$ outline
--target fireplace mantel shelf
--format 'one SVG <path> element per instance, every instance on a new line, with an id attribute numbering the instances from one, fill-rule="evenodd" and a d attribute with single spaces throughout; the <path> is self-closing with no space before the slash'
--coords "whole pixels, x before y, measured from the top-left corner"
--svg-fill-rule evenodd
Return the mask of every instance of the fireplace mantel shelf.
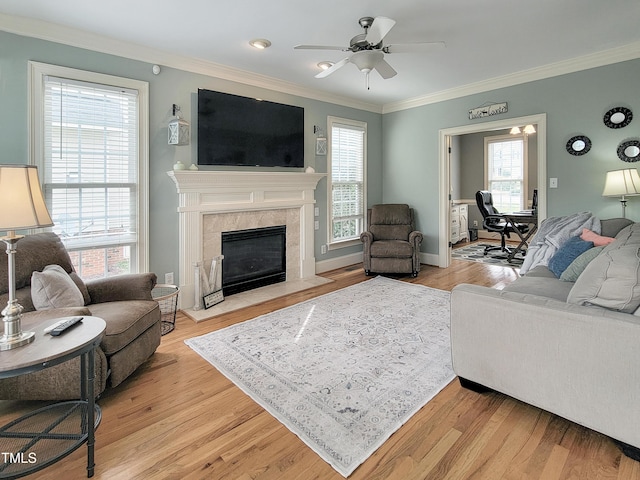
<path id="1" fill-rule="evenodd" d="M 219 189 L 250 188 L 271 189 L 279 187 L 294 187 L 299 190 L 314 189 L 319 181 L 328 174 L 322 173 L 288 172 L 268 172 L 214 171 L 198 171 L 181 170 L 166 172 L 175 183 L 179 193 L 214 191 Z"/>

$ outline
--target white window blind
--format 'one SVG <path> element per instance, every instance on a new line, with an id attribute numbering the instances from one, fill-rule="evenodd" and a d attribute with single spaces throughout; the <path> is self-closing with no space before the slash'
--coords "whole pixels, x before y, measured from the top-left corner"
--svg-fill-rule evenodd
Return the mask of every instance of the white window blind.
<path id="1" fill-rule="evenodd" d="M 365 152 L 366 130 L 363 126 L 331 122 L 331 149 L 330 153 L 331 195 L 331 202 L 330 206 L 332 225 L 329 242 L 334 243 L 357 239 L 363 230 L 365 203 Z"/>
<path id="2" fill-rule="evenodd" d="M 524 205 L 525 193 L 524 189 L 525 181 L 525 151 L 523 138 L 503 137 L 487 138 L 486 144 L 487 166 L 487 188 L 492 194 L 494 205 L 499 212 L 512 212 L 521 210 Z"/>
<path id="3" fill-rule="evenodd" d="M 137 238 L 138 160 L 138 91 L 61 78 L 46 76 L 44 80 L 43 150 L 44 156 L 44 188 L 47 201 L 55 225 L 53 229 L 62 239 L 69 251 L 77 253 L 73 257 L 80 274 L 89 278 L 130 272 L 132 265 L 131 253 L 135 255 Z M 91 264 L 101 257 L 102 275 Z"/>

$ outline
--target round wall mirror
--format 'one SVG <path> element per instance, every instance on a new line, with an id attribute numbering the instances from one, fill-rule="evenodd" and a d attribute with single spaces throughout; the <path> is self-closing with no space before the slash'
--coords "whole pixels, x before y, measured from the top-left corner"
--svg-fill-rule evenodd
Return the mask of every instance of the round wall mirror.
<path id="1" fill-rule="evenodd" d="M 604 116 L 603 120 L 606 126 L 613 129 L 622 128 L 628 125 L 631 121 L 633 117 L 631 110 L 625 107 L 615 107 L 606 112 Z"/>
<path id="2" fill-rule="evenodd" d="M 583 135 L 575 136 L 570 138 L 566 145 L 567 152 L 573 155 L 578 156 L 586 154 L 590 150 L 591 146 L 591 142 L 589 138 Z"/>
<path id="3" fill-rule="evenodd" d="M 640 160 L 640 140 L 630 140 L 621 143 L 618 147 L 617 152 L 618 157 L 622 160 L 626 162 L 636 162 Z"/>

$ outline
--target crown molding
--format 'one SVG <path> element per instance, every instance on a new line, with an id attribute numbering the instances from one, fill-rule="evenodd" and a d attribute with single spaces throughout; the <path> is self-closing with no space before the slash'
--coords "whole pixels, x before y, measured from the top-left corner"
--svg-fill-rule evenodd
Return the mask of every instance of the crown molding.
<path id="1" fill-rule="evenodd" d="M 0 13 L 0 30 L 10 33 L 84 49 L 159 65 L 243 84 L 298 96 L 305 98 L 336 104 L 376 113 L 382 113 L 382 106 L 345 97 L 321 92 L 279 79 L 194 58 L 177 55 L 160 50 L 99 35 L 86 31 L 29 18 L 4 14 Z"/>
<path id="2" fill-rule="evenodd" d="M 282 80 L 219 64 L 189 57 L 180 56 L 156 49 L 126 42 L 84 31 L 25 17 L 15 16 L 0 13 L 0 30 L 15 34 L 63 44 L 75 47 L 160 65 L 265 89 L 382 114 L 399 111 L 516 85 L 616 63 L 640 58 L 640 42 L 534 68 L 434 93 L 384 105 L 373 104 L 338 95 L 321 92 Z"/>
<path id="3" fill-rule="evenodd" d="M 432 94 L 417 97 L 403 101 L 383 105 L 383 114 L 435 103 L 525 83 L 567 74 L 589 69 L 640 58 L 640 41 L 623 46 L 603 51 L 518 72 L 446 90 Z"/>

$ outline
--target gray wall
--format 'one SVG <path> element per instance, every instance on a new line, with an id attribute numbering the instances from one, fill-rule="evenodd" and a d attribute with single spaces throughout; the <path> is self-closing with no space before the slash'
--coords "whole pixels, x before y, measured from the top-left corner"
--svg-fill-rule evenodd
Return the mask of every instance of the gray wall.
<path id="1" fill-rule="evenodd" d="M 162 282 L 165 272 L 174 272 L 178 282 L 178 216 L 177 211 L 178 197 L 173 183 L 166 173 L 178 159 L 187 165 L 196 162 L 197 143 L 196 134 L 196 99 L 198 87 L 242 95 L 254 96 L 277 102 L 305 107 L 305 165 L 311 165 L 320 173 L 327 173 L 327 156 L 316 156 L 313 126 L 318 125 L 326 131 L 328 115 L 368 122 L 368 204 L 380 203 L 382 199 L 382 115 L 356 109 L 249 86 L 212 77 L 164 67 L 158 76 L 152 74 L 152 64 L 7 33 L 0 31 L 0 102 L 2 114 L 0 118 L 0 163 L 28 163 L 27 93 L 28 89 L 27 73 L 29 60 L 141 80 L 149 83 L 150 97 L 149 123 L 150 165 L 149 179 L 150 205 L 150 270 L 156 272 Z M 320 227 L 315 236 L 316 262 L 360 251 L 360 246 L 336 250 L 321 255 L 320 248 L 327 240 L 327 181 L 322 179 L 316 192 L 316 201 L 320 211 Z M 192 140 L 189 146 L 171 146 L 167 144 L 167 124 L 171 117 L 173 103 L 181 106 L 184 117 L 190 121 L 192 129 Z M 200 167 L 212 170 L 216 167 Z"/>
<path id="2" fill-rule="evenodd" d="M 548 178 L 542 182 L 547 185 L 548 216 L 558 216 L 587 210 L 602 218 L 621 216 L 619 200 L 601 197 L 606 171 L 632 166 L 618 159 L 616 150 L 619 143 L 628 138 L 640 138 L 640 120 L 635 119 L 626 129 L 607 129 L 602 120 L 604 113 L 614 106 L 625 106 L 640 115 L 640 98 L 637 79 L 640 75 L 640 60 L 633 60 L 501 89 L 386 114 L 383 118 L 383 173 L 383 198 L 385 202 L 408 202 L 415 206 L 425 238 L 422 251 L 434 254 L 438 253 L 438 204 L 439 130 L 500 119 L 547 113 L 547 176 L 558 178 L 558 189 L 548 189 Z M 478 120 L 468 120 L 468 110 L 484 103 L 508 101 L 509 112 L 501 115 Z M 567 140 L 578 133 L 591 137 L 593 145 L 591 151 L 580 157 L 569 155 L 564 148 Z M 627 216 L 635 221 L 640 221 L 640 198 L 629 198 Z"/>

